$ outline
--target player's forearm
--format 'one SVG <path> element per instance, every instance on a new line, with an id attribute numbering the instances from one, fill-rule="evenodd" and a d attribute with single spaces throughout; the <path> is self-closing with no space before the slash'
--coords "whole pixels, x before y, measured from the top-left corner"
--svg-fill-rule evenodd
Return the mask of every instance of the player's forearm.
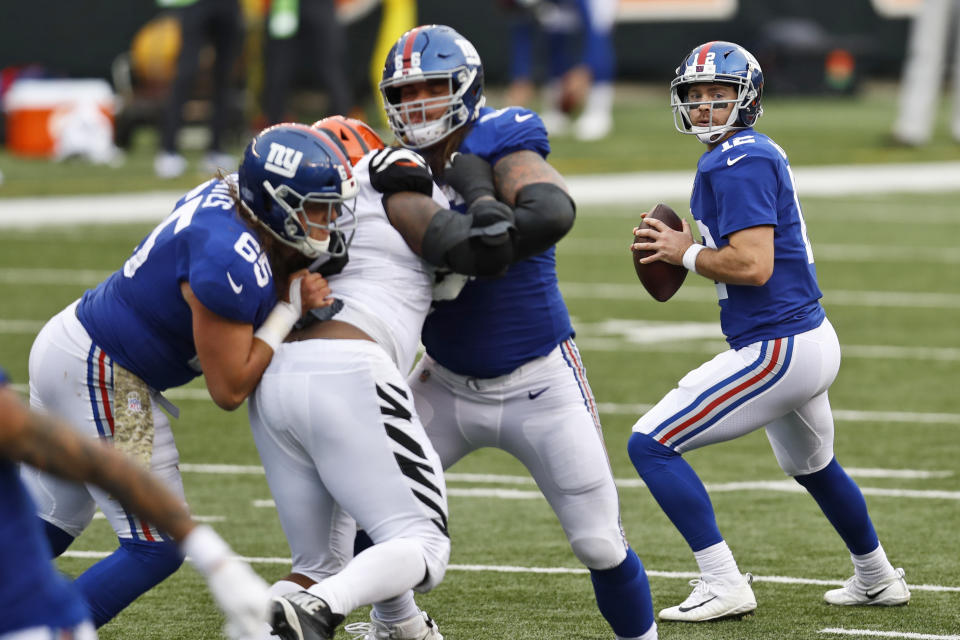
<path id="1" fill-rule="evenodd" d="M 718 282 L 729 284 L 755 286 L 761 286 L 766 283 L 772 273 L 772 260 L 768 266 L 759 256 L 743 251 L 737 251 L 729 245 L 718 250 L 706 248 L 700 251 L 696 258 L 696 272 L 700 275 Z"/>
<path id="2" fill-rule="evenodd" d="M 273 356 L 273 348 L 262 340 L 251 337 L 248 348 L 239 350 L 229 358 L 217 359 L 215 364 L 207 367 L 201 358 L 206 384 L 211 397 L 218 406 L 228 411 L 237 409 L 256 387 Z M 247 357 L 238 357 L 245 352 Z"/>
<path id="3" fill-rule="evenodd" d="M 407 243 L 411 250 L 418 255 L 422 255 L 422 244 L 425 233 L 435 214 L 443 208 L 431 198 L 419 193 L 405 191 L 391 194 L 384 198 L 384 207 L 391 223 L 398 231 Z"/>

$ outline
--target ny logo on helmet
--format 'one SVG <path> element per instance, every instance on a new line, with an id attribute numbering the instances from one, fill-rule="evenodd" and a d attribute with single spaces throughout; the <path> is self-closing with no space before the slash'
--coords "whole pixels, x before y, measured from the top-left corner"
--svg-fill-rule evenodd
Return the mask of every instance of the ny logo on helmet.
<path id="1" fill-rule="evenodd" d="M 270 147 L 264 169 L 288 178 L 294 177 L 299 166 L 303 156 L 303 152 L 277 143 L 271 142 Z"/>

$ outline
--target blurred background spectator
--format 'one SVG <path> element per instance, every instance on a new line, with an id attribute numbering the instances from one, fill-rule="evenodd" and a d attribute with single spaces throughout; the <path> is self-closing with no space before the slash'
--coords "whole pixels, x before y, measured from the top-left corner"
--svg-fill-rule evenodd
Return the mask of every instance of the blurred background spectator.
<path id="1" fill-rule="evenodd" d="M 898 115 L 893 128 L 893 138 L 899 143 L 911 146 L 923 145 L 930 141 L 936 117 L 946 67 L 950 58 L 948 45 L 953 42 L 953 65 L 952 82 L 954 95 L 950 128 L 953 139 L 960 144 L 960 0 L 923 0 L 920 10 L 913 19 L 907 43 L 907 55 L 904 65 L 900 90 Z"/>
<path id="2" fill-rule="evenodd" d="M 204 172 L 213 173 L 219 168 L 234 170 L 237 162 L 223 150 L 223 137 L 227 122 L 228 96 L 234 63 L 241 49 L 243 34 L 242 14 L 238 0 L 157 0 L 159 7 L 176 9 L 180 25 L 180 47 L 175 74 L 170 90 L 162 127 L 160 149 L 154 161 L 154 172 L 161 178 L 173 178 L 183 174 L 187 167 L 187 161 L 178 151 L 177 136 L 183 121 L 183 107 L 193 90 L 198 68 L 201 50 L 207 42 L 212 44 L 215 57 L 211 73 L 212 91 L 210 97 L 211 106 L 209 119 L 210 137 L 207 154 L 204 159 Z"/>
<path id="3" fill-rule="evenodd" d="M 346 42 L 342 23 L 336 17 L 334 0 L 272 0 L 267 21 L 263 95 L 263 111 L 268 125 L 294 119 L 286 113 L 288 97 L 297 72 L 304 68 L 325 86 L 327 98 L 325 112 L 316 114 L 310 118 L 318 119 L 327 115 L 339 114 L 356 116 L 352 87 L 348 80 L 345 55 Z"/>
<path id="4" fill-rule="evenodd" d="M 614 93 L 615 56 L 612 38 L 618 0 L 501 0 L 501 4 L 510 12 L 511 55 L 509 71 L 510 81 L 506 101 L 512 105 L 532 106 L 536 91 L 536 45 L 545 44 L 546 62 L 546 79 L 540 112 L 551 135 L 564 135 L 571 129 L 571 118 L 575 111 L 582 110 L 573 127 L 573 134 L 580 140 L 597 140 L 609 134 L 613 126 L 612 112 Z"/>

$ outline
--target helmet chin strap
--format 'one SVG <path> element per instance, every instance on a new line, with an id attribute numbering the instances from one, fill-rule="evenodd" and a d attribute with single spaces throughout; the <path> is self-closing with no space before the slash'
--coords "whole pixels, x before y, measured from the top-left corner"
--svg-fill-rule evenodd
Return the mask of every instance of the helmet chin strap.
<path id="1" fill-rule="evenodd" d="M 305 238 L 306 243 L 316 252 L 314 255 L 327 252 L 330 244 L 330 235 L 325 240 L 319 240 L 309 237 Z"/>

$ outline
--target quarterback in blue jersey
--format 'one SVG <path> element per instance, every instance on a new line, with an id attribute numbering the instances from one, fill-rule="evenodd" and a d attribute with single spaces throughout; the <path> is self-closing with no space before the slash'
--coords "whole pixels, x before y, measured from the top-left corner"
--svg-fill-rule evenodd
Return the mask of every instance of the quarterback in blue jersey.
<path id="1" fill-rule="evenodd" d="M 203 374 L 210 395 L 221 408 L 233 410 L 252 392 L 279 345 L 303 312 L 333 303 L 325 278 L 302 267 L 345 251 L 344 232 L 351 217 L 345 202 L 353 198 L 357 188 L 349 162 L 328 137 L 304 125 L 280 125 L 262 131 L 248 146 L 238 173 L 215 178 L 193 189 L 176 203 L 174 211 L 139 244 L 121 268 L 48 322 L 35 340 L 29 360 L 31 405 L 63 415 L 83 434 L 105 440 L 140 460 L 182 497 L 179 458 L 168 417 L 160 408 L 177 411 L 160 393 Z M 92 566 L 75 580 L 99 627 L 180 566 L 183 557 L 167 532 L 125 510 L 107 492 L 23 467 L 22 477 L 34 498 L 54 555 L 60 555 L 89 524 L 98 505 L 113 527 L 121 544 L 114 554 Z"/>
<path id="2" fill-rule="evenodd" d="M 95 640 L 97 635 L 84 599 L 51 565 L 49 546 L 37 519 L 34 504 L 20 480 L 16 463 L 27 463 L 62 478 L 96 485 L 171 535 L 193 559 L 227 618 L 230 637 L 235 640 L 253 640 L 267 616 L 268 600 L 267 585 L 249 566 L 233 557 L 232 549 L 208 526 L 194 524 L 181 497 L 173 494 L 157 479 L 111 447 L 77 433 L 73 428 L 47 415 L 29 410 L 9 387 L 4 372 L 0 368 L 0 638 L 7 640 L 27 640 L 41 638 L 72 638 L 76 640 Z"/>
<path id="3" fill-rule="evenodd" d="M 509 452 L 526 466 L 557 515 L 576 557 L 589 568 L 598 605 L 617 638 L 651 640 L 657 636 L 647 578 L 641 561 L 627 543 L 620 525 L 618 496 L 605 448 L 596 407 L 573 336 L 570 319 L 557 283 L 554 245 L 573 225 L 574 205 L 559 174 L 545 160 L 551 148 L 542 122 L 535 112 L 517 107 L 495 110 L 484 106 L 482 63 L 474 45 L 450 27 L 426 24 L 402 34 L 388 55 L 380 86 L 389 123 L 399 143 L 423 154 L 452 204 L 476 219 L 511 214 L 515 227 L 514 262 L 502 277 L 470 280 L 458 291 L 441 283 L 442 292 L 426 319 L 421 337 L 427 351 L 408 378 L 417 411 L 445 469 L 475 449 L 490 446 Z M 383 622 L 399 621 L 417 612 L 412 594 L 375 606 L 374 617 Z M 390 637 L 409 638 L 400 631 Z"/>
<path id="4" fill-rule="evenodd" d="M 696 244 L 686 221 L 678 232 L 658 220 L 646 220 L 652 229 L 634 230 L 635 236 L 654 243 L 632 246 L 656 251 L 642 262 L 664 260 L 715 281 L 720 307 L 721 327 L 731 348 L 693 371 L 635 424 L 628 448 L 632 462 L 653 495 L 693 550 L 701 575 L 685 602 L 659 612 L 660 620 L 696 622 L 748 614 L 756 608 L 750 574 L 742 575 L 719 530 L 705 486 L 680 454 L 764 428 L 781 468 L 809 492 L 849 548 L 856 573 L 842 588 L 825 592 L 825 601 L 837 605 L 901 605 L 911 598 L 901 570 L 891 566 L 874 530 L 861 491 L 836 460 L 833 449 L 834 425 L 827 392 L 838 372 L 841 352 L 836 334 L 822 308 L 812 251 L 787 154 L 770 138 L 752 129 L 762 112 L 763 73 L 753 55 L 736 44 L 716 40 L 700 45 L 683 58 L 672 84 L 671 98 L 678 131 L 697 136 L 708 148 L 699 161 L 689 208 L 704 241 Z"/>

